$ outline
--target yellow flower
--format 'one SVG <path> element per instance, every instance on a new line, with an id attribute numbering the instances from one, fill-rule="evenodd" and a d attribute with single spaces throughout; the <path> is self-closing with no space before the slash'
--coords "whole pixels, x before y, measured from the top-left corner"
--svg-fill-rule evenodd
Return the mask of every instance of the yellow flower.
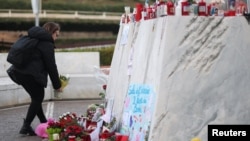
<path id="1" fill-rule="evenodd" d="M 63 89 L 68 85 L 69 81 L 70 78 L 63 75 L 60 75 L 60 78 L 59 76 L 60 80 L 62 89 Z"/>
<path id="2" fill-rule="evenodd" d="M 193 137 L 191 141 L 201 141 L 200 138 L 196 137 L 194 139 Z"/>

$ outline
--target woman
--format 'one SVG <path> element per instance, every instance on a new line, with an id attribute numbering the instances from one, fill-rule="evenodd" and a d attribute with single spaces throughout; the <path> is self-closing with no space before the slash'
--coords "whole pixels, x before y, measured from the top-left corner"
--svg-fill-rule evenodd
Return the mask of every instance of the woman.
<path id="1" fill-rule="evenodd" d="M 33 27 L 27 31 L 30 38 L 34 38 L 39 40 L 38 45 L 34 48 L 36 48 L 32 54 L 32 60 L 25 66 L 21 68 L 15 67 L 16 77 L 20 84 L 27 92 L 30 96 L 31 100 L 23 125 L 19 133 L 23 135 L 35 136 L 36 135 L 34 131 L 31 126 L 31 124 L 36 116 L 37 116 L 41 123 L 47 122 L 47 118 L 45 117 L 44 112 L 42 107 L 42 103 L 44 99 L 45 91 L 46 86 L 47 87 L 47 81 L 48 76 L 49 76 L 53 86 L 54 90 L 61 92 L 62 90 L 56 63 L 55 58 L 55 53 L 54 49 L 55 47 L 54 42 L 58 37 L 60 32 L 60 28 L 59 24 L 52 22 L 48 22 L 43 25 L 43 27 Z"/>

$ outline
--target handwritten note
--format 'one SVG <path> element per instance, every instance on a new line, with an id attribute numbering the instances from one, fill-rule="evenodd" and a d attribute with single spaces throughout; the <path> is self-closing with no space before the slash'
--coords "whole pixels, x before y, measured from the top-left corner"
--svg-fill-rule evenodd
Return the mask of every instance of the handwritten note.
<path id="1" fill-rule="evenodd" d="M 151 118 L 154 108 L 154 100 L 155 94 L 152 87 L 148 85 L 144 84 L 131 84 L 128 91 L 127 96 L 125 100 L 124 106 L 124 110 L 122 118 L 122 126 L 120 132 L 123 134 L 129 135 L 129 140 L 132 141 L 136 141 L 134 140 L 140 141 L 144 141 L 146 136 L 148 136 L 150 128 Z"/>

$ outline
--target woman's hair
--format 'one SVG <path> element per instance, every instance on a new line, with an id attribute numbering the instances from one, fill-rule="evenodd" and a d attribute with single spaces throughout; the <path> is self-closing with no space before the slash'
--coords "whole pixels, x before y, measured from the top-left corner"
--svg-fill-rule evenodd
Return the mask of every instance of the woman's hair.
<path id="1" fill-rule="evenodd" d="M 43 28 L 51 34 L 52 34 L 58 30 L 60 30 L 60 25 L 58 23 L 52 22 L 48 22 L 44 24 L 43 27 Z"/>

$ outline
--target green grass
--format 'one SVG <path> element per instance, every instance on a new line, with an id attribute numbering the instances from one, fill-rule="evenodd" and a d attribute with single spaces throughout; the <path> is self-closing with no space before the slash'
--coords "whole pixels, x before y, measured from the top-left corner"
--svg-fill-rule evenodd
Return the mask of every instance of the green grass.
<path id="1" fill-rule="evenodd" d="M 105 37 L 99 38 L 101 37 L 97 38 L 76 38 L 62 39 L 58 39 L 55 44 L 58 48 L 79 47 L 95 45 L 106 44 L 115 44 L 116 40 L 116 36 L 112 37 L 106 38 Z"/>

